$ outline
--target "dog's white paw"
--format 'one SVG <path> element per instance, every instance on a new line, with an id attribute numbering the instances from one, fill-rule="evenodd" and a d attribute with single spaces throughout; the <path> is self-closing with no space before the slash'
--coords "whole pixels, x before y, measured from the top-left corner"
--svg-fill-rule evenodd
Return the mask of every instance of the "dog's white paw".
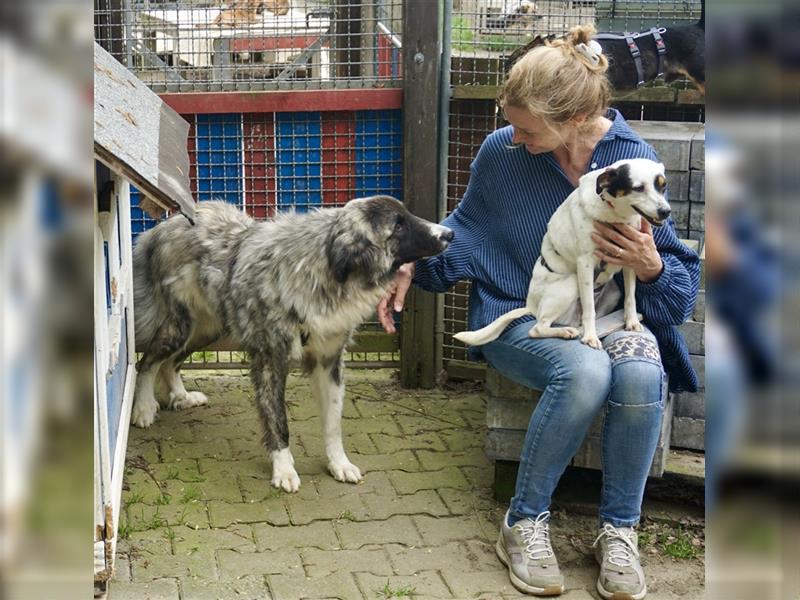
<path id="1" fill-rule="evenodd" d="M 140 428 L 149 428 L 153 423 L 158 410 L 158 403 L 153 398 L 146 400 L 136 400 L 132 408 L 131 417 L 131 423 Z"/>
<path id="2" fill-rule="evenodd" d="M 285 466 L 281 468 L 273 468 L 273 474 L 271 482 L 273 487 L 282 489 L 290 494 L 298 491 L 301 483 L 298 474 L 292 466 L 286 467 Z"/>
<path id="3" fill-rule="evenodd" d="M 192 391 L 181 394 L 170 393 L 170 404 L 173 410 L 180 410 L 191 407 L 203 405 L 208 402 L 207 396 L 203 393 L 198 391 Z"/>
<path id="4" fill-rule="evenodd" d="M 625 325 L 625 330 L 628 331 L 639 332 L 643 332 L 644 328 L 637 318 L 630 320 L 626 320 Z"/>
<path id="5" fill-rule="evenodd" d="M 363 479 L 360 469 L 345 458 L 343 461 L 331 462 L 328 464 L 328 468 L 331 474 L 337 481 L 344 482 L 357 483 Z"/>
<path id="6" fill-rule="evenodd" d="M 570 327 L 559 328 L 559 337 L 566 339 L 577 339 L 580 335 L 580 330 L 576 328 Z"/>
<path id="7" fill-rule="evenodd" d="M 595 335 L 584 335 L 581 341 L 585 344 L 595 349 L 600 350 L 602 349 L 602 345 L 600 339 Z"/>

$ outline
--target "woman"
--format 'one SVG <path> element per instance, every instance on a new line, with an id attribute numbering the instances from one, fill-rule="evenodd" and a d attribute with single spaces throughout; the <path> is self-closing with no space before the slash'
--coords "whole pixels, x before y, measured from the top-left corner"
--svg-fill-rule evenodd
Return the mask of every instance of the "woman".
<path id="1" fill-rule="evenodd" d="M 529 423 L 517 477 L 516 491 L 501 528 L 497 551 L 517 589 L 536 595 L 557 595 L 565 589 L 549 537 L 549 504 L 558 480 L 582 442 L 592 421 L 601 409 L 605 412 L 603 436 L 603 483 L 599 530 L 595 545 L 600 572 L 596 588 L 604 598 L 644 598 L 647 585 L 639 562 L 636 533 L 645 483 L 657 443 L 666 393 L 666 374 L 673 390 L 696 390 L 697 381 L 685 345 L 675 327 L 690 316 L 699 283 L 699 257 L 678 241 L 671 223 L 653 231 L 643 219 L 641 229 L 596 223 L 597 256 L 611 264 L 631 267 L 637 275 L 637 309 L 644 315 L 645 333 L 620 331 L 605 338 L 602 352 L 574 340 L 530 338 L 531 317 L 516 321 L 496 340 L 478 349 L 487 362 L 507 377 L 543 393 Z M 442 223 L 455 230 L 455 240 L 443 255 L 400 267 L 393 290 L 378 306 L 378 315 L 386 331 L 394 332 L 391 308 L 399 312 L 411 282 L 432 292 L 443 292 L 461 279 L 472 279 L 469 329 L 476 330 L 508 311 L 525 305 L 529 281 L 550 216 L 576 186 L 581 175 L 625 158 L 656 158 L 655 152 L 632 131 L 617 111 L 608 109 L 610 90 L 605 74 L 608 63 L 592 40 L 593 26 L 574 28 L 567 37 L 529 51 L 510 71 L 499 100 L 509 126 L 489 134 L 472 165 L 468 190 L 456 210 Z"/>

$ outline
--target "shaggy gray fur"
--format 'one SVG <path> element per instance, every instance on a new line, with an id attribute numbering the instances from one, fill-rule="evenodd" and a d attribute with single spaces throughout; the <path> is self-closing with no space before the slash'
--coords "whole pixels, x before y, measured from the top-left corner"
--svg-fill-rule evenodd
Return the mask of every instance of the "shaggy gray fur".
<path id="1" fill-rule="evenodd" d="M 194 227 L 179 214 L 140 236 L 134 251 L 134 274 L 136 343 L 144 353 L 138 365 L 139 381 L 132 419 L 136 425 L 149 426 L 157 409 L 151 388 L 157 379 L 171 390 L 167 404 L 177 408 L 203 403 L 205 396 L 183 390 L 178 371 L 186 356 L 227 335 L 250 354 L 252 379 L 264 431 L 265 448 L 272 453 L 288 448 L 288 431 L 284 399 L 285 382 L 292 360 L 303 366 L 307 372 L 326 374 L 328 380 L 316 382 L 323 409 L 335 417 L 343 392 L 341 357 L 354 329 L 370 315 L 389 286 L 399 265 L 444 251 L 452 237 L 452 231 L 411 215 L 400 202 L 385 196 L 350 201 L 345 207 L 281 215 L 271 221 L 257 222 L 232 205 L 220 202 L 198 203 Z M 330 423 L 330 441 L 334 445 L 338 424 Z"/>

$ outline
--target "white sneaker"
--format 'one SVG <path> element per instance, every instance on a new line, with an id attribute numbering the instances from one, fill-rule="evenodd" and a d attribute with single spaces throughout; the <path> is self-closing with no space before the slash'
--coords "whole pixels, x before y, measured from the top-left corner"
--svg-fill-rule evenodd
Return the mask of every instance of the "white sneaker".
<path id="1" fill-rule="evenodd" d="M 644 573 L 639 560 L 637 533 L 630 527 L 615 527 L 609 523 L 604 523 L 593 545 L 595 549 L 595 556 L 600 566 L 600 573 L 596 585 L 598 593 L 606 600 L 641 600 L 645 597 L 647 592 Z"/>
<path id="2" fill-rule="evenodd" d="M 502 563 L 508 567 L 510 579 L 515 588 L 523 592 L 538 596 L 551 596 L 560 595 L 564 590 L 564 579 L 560 572 L 549 538 L 549 511 L 540 514 L 536 519 L 527 518 L 519 521 L 512 527 L 508 526 L 508 511 L 505 515 L 496 547 L 497 554 Z"/>

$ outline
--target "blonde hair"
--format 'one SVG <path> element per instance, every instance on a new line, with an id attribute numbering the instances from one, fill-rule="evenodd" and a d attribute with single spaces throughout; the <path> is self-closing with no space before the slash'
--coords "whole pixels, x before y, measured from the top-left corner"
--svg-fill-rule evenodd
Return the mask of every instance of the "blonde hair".
<path id="1" fill-rule="evenodd" d="M 583 126 L 592 126 L 595 117 L 604 115 L 611 100 L 611 87 L 605 74 L 608 68 L 607 58 L 601 53 L 596 54 L 599 60 L 593 61 L 587 53 L 586 47 L 596 32 L 595 27 L 589 24 L 573 28 L 564 38 L 545 41 L 543 45 L 533 48 L 513 65 L 502 88 L 498 99 L 500 107 L 511 106 L 527 110 L 535 116 L 543 119 L 548 126 L 557 131 L 561 129 L 577 117 L 586 116 Z"/>

